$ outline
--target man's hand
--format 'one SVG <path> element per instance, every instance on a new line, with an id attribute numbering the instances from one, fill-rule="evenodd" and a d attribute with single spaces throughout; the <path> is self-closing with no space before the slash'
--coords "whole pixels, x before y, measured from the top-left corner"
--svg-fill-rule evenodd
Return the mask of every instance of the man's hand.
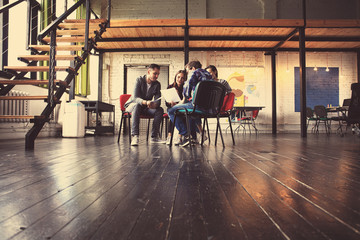
<path id="1" fill-rule="evenodd" d="M 147 101 L 147 107 L 150 109 L 155 109 L 156 107 L 156 103 L 151 101 Z"/>

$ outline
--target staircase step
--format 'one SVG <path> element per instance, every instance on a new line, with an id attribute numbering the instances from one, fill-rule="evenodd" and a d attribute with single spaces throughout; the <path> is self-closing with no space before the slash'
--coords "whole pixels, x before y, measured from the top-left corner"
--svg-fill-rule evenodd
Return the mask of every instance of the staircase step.
<path id="1" fill-rule="evenodd" d="M 84 36 L 85 34 L 85 29 L 78 29 L 74 30 L 57 30 L 56 33 L 57 36 L 62 36 L 66 35 L 75 36 Z M 94 30 L 93 30 L 89 32 L 89 38 L 95 36 Z"/>
<path id="2" fill-rule="evenodd" d="M 67 23 L 85 23 L 85 19 L 65 19 L 64 22 Z M 91 19 L 90 18 L 89 23 L 102 23 L 106 21 L 106 19 Z"/>
<path id="3" fill-rule="evenodd" d="M 0 100 L 46 100 L 47 98 L 47 96 L 0 96 Z"/>
<path id="4" fill-rule="evenodd" d="M 85 36 L 75 36 L 71 37 L 57 37 L 56 40 L 58 42 L 66 42 L 75 43 L 79 42 L 80 43 L 85 41 Z M 50 41 L 50 37 L 45 37 L 41 40 L 45 40 L 44 41 L 49 43 Z"/>
<path id="5" fill-rule="evenodd" d="M 46 117 L 42 116 L 38 116 L 24 115 L 0 115 L 0 119 L 36 119 L 34 118 L 39 119 L 43 119 Z"/>
<path id="6" fill-rule="evenodd" d="M 81 51 L 84 46 L 85 45 L 60 45 L 56 46 L 56 51 Z M 38 51 L 50 51 L 50 45 L 30 45 L 29 47 Z"/>
<path id="7" fill-rule="evenodd" d="M 22 72 L 48 72 L 49 70 L 49 66 L 5 66 L 4 69 L 12 70 Z M 55 69 L 55 71 L 60 71 L 73 70 L 73 69 L 67 66 L 56 66 Z"/>
<path id="8" fill-rule="evenodd" d="M 19 60 L 24 59 L 30 61 L 48 61 L 50 60 L 50 56 L 48 55 L 23 55 L 18 57 Z M 76 59 L 75 58 L 78 56 L 76 55 L 56 55 L 55 58 L 57 60 L 67 60 L 71 61 Z"/>
<path id="9" fill-rule="evenodd" d="M 61 28 L 68 29 L 85 29 L 85 23 L 60 23 L 58 26 Z M 90 23 L 89 25 L 89 29 L 95 30 L 99 29 L 99 23 Z"/>
<path id="10" fill-rule="evenodd" d="M 47 80 L 0 80 L 0 84 L 18 85 L 36 85 L 47 84 L 50 82 Z M 55 80 L 55 83 L 60 83 L 65 81 L 58 80 Z"/>

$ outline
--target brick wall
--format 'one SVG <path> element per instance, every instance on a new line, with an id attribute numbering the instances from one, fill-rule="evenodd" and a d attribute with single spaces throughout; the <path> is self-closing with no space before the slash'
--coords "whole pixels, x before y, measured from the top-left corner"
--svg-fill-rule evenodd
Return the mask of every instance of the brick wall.
<path id="1" fill-rule="evenodd" d="M 219 72 L 219 77 L 226 79 L 230 73 L 237 72 L 245 76 L 246 84 L 254 84 L 260 95 L 256 102 L 250 104 L 266 106 L 259 114 L 258 122 L 263 132 L 271 132 L 272 103 L 271 82 L 271 64 L 269 56 L 264 56 L 264 52 L 190 52 L 190 60 L 200 60 L 205 68 L 209 64 L 217 65 Z M 103 90 L 102 95 L 103 101 L 116 105 L 116 109 L 119 109 L 119 95 L 123 93 L 124 71 L 124 64 L 144 64 L 155 63 L 165 65 L 169 65 L 169 74 L 171 82 L 177 70 L 183 69 L 183 52 L 163 52 L 161 53 L 108 53 L 104 54 Z M 295 111 L 295 67 L 299 67 L 299 57 L 298 53 L 290 52 L 281 52 L 277 54 L 277 118 L 279 131 L 283 132 L 300 131 L 300 114 Z M 316 66 L 323 67 L 338 68 L 339 74 L 339 78 L 338 89 L 339 87 L 338 105 L 341 105 L 344 98 L 350 98 L 351 94 L 350 87 L 352 83 L 357 81 L 356 62 L 356 53 L 307 53 L 306 58 L 307 66 L 312 68 Z M 117 111 L 116 118 L 116 124 L 118 129 L 119 123 L 120 111 Z M 224 122 L 224 127 L 228 124 Z"/>

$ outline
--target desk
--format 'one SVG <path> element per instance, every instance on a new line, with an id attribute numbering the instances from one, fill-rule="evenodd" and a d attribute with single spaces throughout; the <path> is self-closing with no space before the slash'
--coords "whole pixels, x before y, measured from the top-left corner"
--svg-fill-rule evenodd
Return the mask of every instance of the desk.
<path id="1" fill-rule="evenodd" d="M 331 116 L 329 117 L 330 121 L 330 125 L 329 129 L 331 126 L 331 121 L 338 121 L 339 125 L 336 131 L 337 131 L 338 134 L 343 135 L 342 128 L 342 123 L 347 123 L 347 115 L 348 107 L 346 106 L 342 107 L 334 107 L 326 108 L 326 111 L 329 113 L 337 113 L 337 116 Z"/>
<path id="2" fill-rule="evenodd" d="M 87 111 L 87 124 L 86 129 L 95 129 L 95 134 L 100 134 L 108 132 L 112 132 L 114 135 L 115 126 L 114 128 L 115 122 L 115 107 L 114 105 L 98 101 L 81 101 L 81 102 L 85 107 L 85 111 Z M 113 121 L 111 126 L 103 126 L 101 120 L 99 122 L 99 116 L 101 117 L 102 112 L 109 112 L 113 114 Z M 96 126 L 90 126 L 89 121 L 89 117 L 92 112 L 93 114 L 93 111 L 96 115 Z"/>

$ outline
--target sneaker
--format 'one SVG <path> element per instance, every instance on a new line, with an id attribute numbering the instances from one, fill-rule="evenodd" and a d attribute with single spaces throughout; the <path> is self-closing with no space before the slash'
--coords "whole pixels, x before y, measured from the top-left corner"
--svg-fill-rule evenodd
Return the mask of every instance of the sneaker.
<path id="1" fill-rule="evenodd" d="M 190 138 L 185 137 L 181 144 L 180 145 L 181 147 L 185 147 L 189 145 L 191 140 L 190 139 Z"/>
<path id="2" fill-rule="evenodd" d="M 165 141 L 164 141 L 156 137 L 152 137 L 150 142 L 153 143 L 157 143 L 162 144 L 167 142 Z"/>
<path id="3" fill-rule="evenodd" d="M 139 144 L 139 136 L 137 135 L 135 135 L 132 137 L 131 146 L 138 146 Z"/>
<path id="4" fill-rule="evenodd" d="M 181 145 L 183 141 L 183 140 L 182 136 L 179 136 L 174 142 L 175 145 Z"/>

